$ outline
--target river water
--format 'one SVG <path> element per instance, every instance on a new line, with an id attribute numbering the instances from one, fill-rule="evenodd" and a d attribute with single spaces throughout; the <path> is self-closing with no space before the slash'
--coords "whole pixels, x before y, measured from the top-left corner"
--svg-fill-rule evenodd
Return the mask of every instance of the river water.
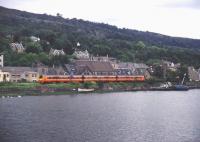
<path id="1" fill-rule="evenodd" d="M 53 96 L 28 96 L 20 98 L 8 98 L 0 99 L 0 142 L 200 142 L 200 90 L 189 90 L 191 91 L 176 92 L 172 91 L 168 92 L 153 92 L 149 91 L 143 92 L 124 92 L 116 93 L 94 94 L 66 95 Z"/>

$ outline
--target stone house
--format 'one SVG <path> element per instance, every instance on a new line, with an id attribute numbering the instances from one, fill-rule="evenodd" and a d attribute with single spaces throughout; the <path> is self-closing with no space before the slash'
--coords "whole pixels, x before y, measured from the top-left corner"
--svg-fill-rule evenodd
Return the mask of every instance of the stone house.
<path id="1" fill-rule="evenodd" d="M 51 48 L 49 54 L 51 56 L 60 56 L 65 55 L 65 51 L 64 53 L 63 48 L 62 50 L 54 49 Z"/>
<path id="2" fill-rule="evenodd" d="M 177 71 L 178 67 L 179 69 L 181 64 L 179 63 L 176 64 L 172 62 L 168 61 L 162 61 L 162 65 L 165 65 L 166 67 L 166 69 L 176 72 L 174 71 Z"/>
<path id="3" fill-rule="evenodd" d="M 81 60 L 85 59 L 89 60 L 90 56 L 89 52 L 87 50 L 83 51 L 76 49 L 75 48 L 75 52 L 72 54 L 78 59 L 83 59 Z"/>
<path id="4" fill-rule="evenodd" d="M 13 51 L 17 53 L 22 53 L 26 50 L 25 49 L 22 44 L 23 43 L 11 43 L 10 46 Z"/>
<path id="5" fill-rule="evenodd" d="M 111 62 L 117 62 L 117 59 L 112 57 L 109 57 L 108 55 L 106 56 L 90 56 L 90 60 L 94 61 L 98 61 Z"/>
<path id="6" fill-rule="evenodd" d="M 190 81 L 200 81 L 200 69 L 198 70 L 197 71 L 194 67 L 190 66 L 189 68 L 188 66 L 188 73 Z"/>

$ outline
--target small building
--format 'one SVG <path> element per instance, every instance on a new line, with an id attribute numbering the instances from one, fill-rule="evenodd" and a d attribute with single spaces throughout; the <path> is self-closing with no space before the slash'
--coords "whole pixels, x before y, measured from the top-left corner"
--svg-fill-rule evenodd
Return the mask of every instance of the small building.
<path id="1" fill-rule="evenodd" d="M 23 43 L 11 43 L 10 46 L 13 51 L 17 53 L 22 53 L 26 50 L 25 49 L 22 44 Z"/>
<path id="2" fill-rule="evenodd" d="M 3 72 L 1 69 L 0 71 L 0 82 L 9 82 L 10 80 L 10 73 L 8 72 Z"/>
<path id="3" fill-rule="evenodd" d="M 196 70 L 194 67 L 190 66 L 189 68 L 188 66 L 188 73 L 190 81 L 200 81 L 200 70 Z"/>
<path id="4" fill-rule="evenodd" d="M 90 55 L 88 51 L 87 50 L 83 51 L 76 49 L 75 48 L 75 52 L 72 54 L 78 59 L 82 59 L 80 60 L 87 59 L 87 61 L 90 57 Z"/>
<path id="5" fill-rule="evenodd" d="M 106 56 L 90 56 L 90 60 L 95 61 L 100 61 L 107 62 L 111 62 L 116 63 L 117 61 L 117 59 L 112 57 L 109 57 L 108 55 Z"/>
<path id="6" fill-rule="evenodd" d="M 0 68 L 3 67 L 4 67 L 4 55 L 2 54 L 0 54 Z"/>
<path id="7" fill-rule="evenodd" d="M 178 67 L 179 69 L 181 64 L 179 63 L 176 64 L 172 62 L 168 61 L 162 61 L 162 64 L 166 66 L 166 69 L 176 72 L 174 71 L 177 71 Z"/>
<path id="8" fill-rule="evenodd" d="M 64 53 L 63 49 L 61 50 L 51 48 L 49 54 L 51 56 L 60 56 L 65 55 L 65 51 Z"/>

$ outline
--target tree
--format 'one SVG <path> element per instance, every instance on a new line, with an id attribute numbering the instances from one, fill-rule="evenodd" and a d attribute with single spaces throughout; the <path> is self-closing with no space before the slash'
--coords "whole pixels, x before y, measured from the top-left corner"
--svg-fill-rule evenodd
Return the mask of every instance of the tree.
<path id="1" fill-rule="evenodd" d="M 42 52 L 42 48 L 40 44 L 37 42 L 30 42 L 26 44 L 26 52 L 29 53 L 38 53 Z"/>
<path id="2" fill-rule="evenodd" d="M 14 34 L 13 37 L 13 42 L 15 43 L 16 42 L 20 43 L 21 41 L 21 36 L 18 32 L 17 34 Z"/>
<path id="3" fill-rule="evenodd" d="M 64 34 L 55 39 L 54 45 L 53 43 L 54 48 L 59 49 L 63 49 L 65 53 L 70 55 L 73 54 L 74 50 L 72 44 L 70 40 L 68 40 L 68 37 Z"/>
<path id="4" fill-rule="evenodd" d="M 62 18 L 62 14 L 58 13 L 57 12 L 56 16 Z"/>
<path id="5" fill-rule="evenodd" d="M 139 41 L 138 41 L 135 46 L 137 50 L 138 49 L 139 50 L 145 48 L 147 46 L 143 43 L 145 42 Z"/>
<path id="6" fill-rule="evenodd" d="M 189 79 L 188 74 L 188 70 L 187 65 L 183 65 L 183 63 L 178 70 L 179 82 L 181 82 L 184 76 L 185 73 L 186 75 L 185 81 L 188 81 Z"/>
<path id="7" fill-rule="evenodd" d="M 61 56 L 54 56 L 51 58 L 50 59 L 50 65 L 56 65 L 57 66 L 69 63 L 69 58 L 71 57 L 67 55 L 63 55 Z"/>

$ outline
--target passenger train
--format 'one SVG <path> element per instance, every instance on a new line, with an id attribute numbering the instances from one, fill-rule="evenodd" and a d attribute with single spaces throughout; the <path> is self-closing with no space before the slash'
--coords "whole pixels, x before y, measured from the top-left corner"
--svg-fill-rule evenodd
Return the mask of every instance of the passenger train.
<path id="1" fill-rule="evenodd" d="M 127 75 L 129 76 L 117 75 L 118 76 L 110 75 L 106 76 L 84 75 L 76 75 L 72 76 L 66 75 L 52 75 L 50 76 L 43 76 L 37 81 L 40 83 L 68 83 L 72 82 L 76 83 L 85 82 L 140 82 L 145 81 L 145 77 L 143 76 L 135 76 Z"/>

